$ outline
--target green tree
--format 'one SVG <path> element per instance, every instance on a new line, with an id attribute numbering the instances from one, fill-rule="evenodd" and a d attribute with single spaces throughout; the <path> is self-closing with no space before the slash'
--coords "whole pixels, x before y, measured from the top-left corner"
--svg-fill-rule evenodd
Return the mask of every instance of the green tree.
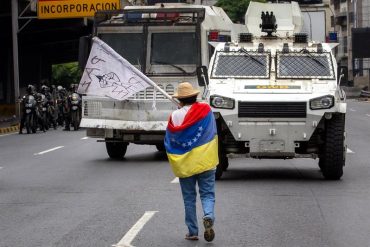
<path id="1" fill-rule="evenodd" d="M 78 67 L 78 64 L 75 62 L 70 62 L 72 63 L 68 63 L 53 65 L 52 68 L 52 84 L 59 85 L 69 88 L 70 84 L 78 84 L 81 77 L 81 72 Z"/>
<path id="2" fill-rule="evenodd" d="M 216 4 L 216 6 L 223 8 L 233 22 L 239 22 L 244 23 L 244 17 L 250 2 L 250 0 L 218 0 Z M 265 0 L 258 0 L 255 2 L 265 2 Z"/>

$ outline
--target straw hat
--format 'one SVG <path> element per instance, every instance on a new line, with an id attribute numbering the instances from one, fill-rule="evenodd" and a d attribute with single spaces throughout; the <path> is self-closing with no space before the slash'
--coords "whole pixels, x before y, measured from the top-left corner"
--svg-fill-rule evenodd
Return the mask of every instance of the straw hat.
<path id="1" fill-rule="evenodd" d="M 196 89 L 194 89 L 192 85 L 188 82 L 183 82 L 179 84 L 177 91 L 172 97 L 175 98 L 186 98 L 194 96 L 198 94 L 199 94 L 200 91 Z"/>

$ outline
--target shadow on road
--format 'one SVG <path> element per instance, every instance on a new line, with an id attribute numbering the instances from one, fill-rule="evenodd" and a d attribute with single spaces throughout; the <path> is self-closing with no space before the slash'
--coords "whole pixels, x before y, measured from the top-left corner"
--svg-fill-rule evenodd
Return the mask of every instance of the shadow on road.
<path id="1" fill-rule="evenodd" d="M 123 159 L 128 162 L 145 162 L 162 161 L 168 161 L 167 156 L 165 152 L 156 151 L 158 152 L 147 153 L 143 154 L 129 155 Z"/>
<path id="2" fill-rule="evenodd" d="M 137 165 L 137 163 L 155 163 L 159 161 L 166 161 L 167 163 L 167 156 L 165 152 L 161 152 L 157 151 L 158 152 L 154 152 L 142 154 L 128 155 L 122 159 L 112 159 L 107 156 L 101 159 L 96 159 L 92 160 L 92 161 L 100 163 L 101 162 L 112 164 L 122 165 L 123 164 L 133 164 Z"/>
<path id="3" fill-rule="evenodd" d="M 319 180 L 324 181 L 324 179 L 320 172 L 318 168 L 303 168 L 297 169 L 294 167 L 288 168 L 284 167 L 280 168 L 273 167 L 269 168 L 248 167 L 248 168 L 239 169 L 231 168 L 226 171 L 219 182 L 223 183 L 224 182 L 226 183 L 232 181 L 240 180 L 251 181 L 259 180 L 282 181 L 315 181 Z"/>

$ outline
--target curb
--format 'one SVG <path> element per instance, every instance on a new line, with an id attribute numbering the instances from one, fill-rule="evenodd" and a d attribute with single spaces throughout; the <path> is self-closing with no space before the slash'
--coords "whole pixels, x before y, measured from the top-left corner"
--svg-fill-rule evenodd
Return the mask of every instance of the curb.
<path id="1" fill-rule="evenodd" d="M 0 134 L 4 134 L 12 132 L 16 132 L 19 131 L 19 124 L 15 125 L 17 126 L 6 127 L 4 128 L 0 128 Z"/>

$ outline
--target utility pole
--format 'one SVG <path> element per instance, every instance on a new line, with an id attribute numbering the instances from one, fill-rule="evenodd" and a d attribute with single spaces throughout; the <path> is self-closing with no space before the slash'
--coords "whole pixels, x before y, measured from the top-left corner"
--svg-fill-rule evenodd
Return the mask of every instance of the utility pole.
<path id="1" fill-rule="evenodd" d="M 13 70 L 14 90 L 14 94 L 16 106 L 16 114 L 18 118 L 19 120 L 20 118 L 19 104 L 17 103 L 16 103 L 20 95 L 19 90 L 19 69 L 18 42 L 18 0 L 11 0 L 12 21 L 12 34 L 13 54 Z"/>

